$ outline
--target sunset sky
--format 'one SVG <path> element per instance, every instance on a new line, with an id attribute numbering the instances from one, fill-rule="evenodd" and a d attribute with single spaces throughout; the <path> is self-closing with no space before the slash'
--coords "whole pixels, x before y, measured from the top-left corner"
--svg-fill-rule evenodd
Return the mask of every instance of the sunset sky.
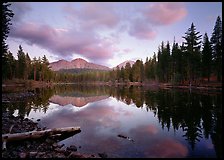
<path id="1" fill-rule="evenodd" d="M 134 60 L 141 59 L 145 62 L 146 57 L 152 57 L 153 53 L 157 53 L 158 47 L 162 41 L 168 41 L 172 44 L 175 36 L 176 42 L 182 43 L 184 34 L 190 26 L 193 21 L 197 29 L 203 36 L 206 31 L 210 39 L 214 27 L 217 16 L 222 17 L 222 2 L 130 2 L 47 2 L 12 2 L 11 8 L 15 14 L 12 20 L 12 24 L 9 36 L 7 42 L 9 49 L 17 60 L 18 46 L 21 44 L 26 54 L 28 52 L 31 58 L 46 55 L 49 61 L 53 62 L 61 59 L 70 60 L 77 58 L 82 58 L 90 62 L 113 67 L 126 60 Z"/>

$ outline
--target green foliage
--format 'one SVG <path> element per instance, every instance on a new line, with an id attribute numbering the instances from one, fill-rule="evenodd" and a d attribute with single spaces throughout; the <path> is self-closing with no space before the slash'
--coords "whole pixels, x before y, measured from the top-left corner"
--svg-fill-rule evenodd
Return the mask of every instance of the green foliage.
<path id="1" fill-rule="evenodd" d="M 164 82 L 168 82 L 170 75 L 170 47 L 169 42 L 167 42 L 166 46 L 164 46 L 164 42 L 161 43 L 161 48 L 159 48 L 158 55 L 158 67 L 157 71 L 158 71 L 157 73 L 160 81 Z"/>
<path id="2" fill-rule="evenodd" d="M 1 24 L 2 30 L 2 79 L 12 79 L 14 75 L 14 70 L 13 70 L 15 67 L 14 60 L 11 52 L 6 50 L 8 50 L 8 45 L 6 44 L 6 40 L 8 36 L 10 30 L 9 26 L 12 24 L 10 23 L 12 16 L 13 18 L 14 14 L 9 8 L 10 4 L 7 2 L 2 2 L 2 19 L 1 17 L 2 26 Z"/>
<path id="3" fill-rule="evenodd" d="M 18 66 L 17 77 L 21 79 L 25 79 L 25 74 L 27 73 L 25 73 L 27 68 L 26 63 L 26 56 L 24 52 L 22 47 L 21 46 L 20 44 L 19 49 L 17 55 L 18 59 L 17 64 Z"/>
<path id="4" fill-rule="evenodd" d="M 142 62 L 139 60 L 138 60 L 133 64 L 132 68 L 133 80 L 135 82 L 140 82 L 142 80 L 141 73 L 141 68 Z"/>
<path id="5" fill-rule="evenodd" d="M 187 35 L 183 37 L 185 40 L 184 44 L 184 48 L 185 56 L 187 60 L 187 78 L 191 81 L 199 77 L 201 62 L 200 47 L 201 41 L 198 40 L 200 40 L 202 35 L 197 35 L 201 32 L 196 32 L 196 29 L 193 23 L 192 22 L 191 26 L 185 34 Z"/>
<path id="6" fill-rule="evenodd" d="M 1 19 L 2 23 L 1 27 L 2 27 L 2 53 L 3 54 L 7 53 L 8 47 L 8 46 L 5 41 L 6 41 L 6 40 L 8 36 L 8 34 L 10 30 L 9 26 L 11 25 L 10 20 L 11 22 L 11 18 L 14 16 L 14 12 L 13 14 L 12 10 L 9 9 L 9 6 L 12 5 L 7 2 L 3 2 L 2 5 L 2 17 Z"/>
<path id="7" fill-rule="evenodd" d="M 16 70 L 15 72 L 16 65 L 16 61 L 13 56 L 11 52 L 9 50 L 2 58 L 2 79 L 11 79 L 15 77 L 15 76 Z"/>
<path id="8" fill-rule="evenodd" d="M 211 45 L 208 38 L 207 33 L 205 33 L 203 41 L 202 59 L 202 74 L 203 76 L 208 78 L 208 82 L 210 77 L 211 72 L 212 58 L 212 50 Z"/>
<path id="9" fill-rule="evenodd" d="M 211 40 L 212 48 L 212 56 L 214 64 L 213 65 L 213 69 L 216 70 L 216 74 L 219 81 L 221 81 L 222 77 L 222 39 L 223 41 L 222 32 L 222 24 L 220 16 L 218 16 L 213 30 L 212 36 L 210 42 Z"/>
<path id="10" fill-rule="evenodd" d="M 131 66 L 129 62 L 127 62 L 125 66 L 124 79 L 126 82 L 132 81 L 131 80 Z"/>

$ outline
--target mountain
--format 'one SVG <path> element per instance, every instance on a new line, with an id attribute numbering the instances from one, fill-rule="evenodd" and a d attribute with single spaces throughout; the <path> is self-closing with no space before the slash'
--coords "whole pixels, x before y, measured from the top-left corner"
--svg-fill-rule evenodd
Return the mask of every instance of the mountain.
<path id="1" fill-rule="evenodd" d="M 79 58 L 75 59 L 70 62 L 65 60 L 60 60 L 49 64 L 49 68 L 50 66 L 52 70 L 55 71 L 70 69 L 84 69 L 101 70 L 110 70 L 110 68 L 105 66 L 92 63 L 90 63 L 83 59 Z"/>
<path id="2" fill-rule="evenodd" d="M 87 97 L 77 97 L 65 96 L 56 95 L 52 96 L 49 100 L 50 102 L 61 105 L 61 106 L 65 106 L 66 105 L 71 104 L 77 107 L 81 107 L 89 103 L 102 100 L 107 98 L 110 96 L 103 95 Z"/>
<path id="3" fill-rule="evenodd" d="M 116 67 L 118 66 L 120 70 L 123 66 L 124 69 L 127 62 L 128 63 L 129 62 L 131 66 L 132 68 L 132 66 L 135 62 L 136 61 L 127 60 L 127 61 L 122 62 L 124 63 L 120 63 L 120 64 L 115 67 L 112 68 L 114 69 L 118 68 Z"/>

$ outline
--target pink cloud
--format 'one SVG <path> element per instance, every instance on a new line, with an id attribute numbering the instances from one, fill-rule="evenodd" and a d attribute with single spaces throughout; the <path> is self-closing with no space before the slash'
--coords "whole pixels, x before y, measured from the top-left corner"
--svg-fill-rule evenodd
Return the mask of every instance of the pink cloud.
<path id="1" fill-rule="evenodd" d="M 187 11 L 183 3 L 169 2 L 162 2 L 160 3 L 154 3 L 147 6 L 143 12 L 143 14 L 147 20 L 154 24 L 161 25 L 167 25 L 172 24 L 183 19 L 187 14 Z"/>
<path id="2" fill-rule="evenodd" d="M 113 57 L 113 52 L 116 51 L 115 42 L 109 39 L 105 40 L 103 37 L 97 36 L 94 32 L 90 31 L 82 31 L 70 30 L 68 31 L 64 29 L 56 29 L 48 25 L 42 25 L 31 23 L 22 23 L 15 26 L 11 29 L 10 36 L 12 37 L 19 38 L 25 40 L 29 44 L 35 44 L 40 46 L 59 56 L 59 58 L 64 58 L 71 59 L 73 54 L 79 54 L 93 62 L 105 63 L 105 59 L 106 60 L 110 58 Z"/>
<path id="3" fill-rule="evenodd" d="M 9 36 L 22 39 L 29 44 L 34 44 L 49 51 L 59 58 L 69 60 L 73 59 L 73 54 L 79 55 L 87 59 L 91 62 L 93 62 L 106 65 L 107 61 L 114 56 L 114 53 L 119 52 L 117 45 L 119 43 L 119 33 L 127 32 L 132 36 L 142 40 L 152 40 L 156 37 L 157 33 L 152 27 L 152 23 L 157 24 L 170 24 L 182 19 L 186 15 L 186 11 L 183 5 L 178 3 L 157 3 L 150 5 L 144 10 L 139 12 L 141 16 L 136 19 L 134 19 L 128 15 L 122 14 L 120 10 L 116 7 L 116 3 L 90 3 L 86 2 L 84 3 L 79 3 L 73 6 L 69 3 L 67 3 L 62 10 L 66 12 L 65 17 L 69 18 L 69 22 L 71 23 L 70 28 L 54 28 L 53 26 L 36 24 L 37 23 L 24 22 L 25 19 L 21 19 L 32 9 L 27 2 L 22 5 L 18 3 L 13 3 L 15 14 L 17 16 L 14 20 L 16 21 L 11 28 Z M 107 38 L 103 37 L 108 33 L 103 33 L 109 29 L 117 30 Z M 124 52 L 128 52 L 128 50 L 124 50 Z"/>

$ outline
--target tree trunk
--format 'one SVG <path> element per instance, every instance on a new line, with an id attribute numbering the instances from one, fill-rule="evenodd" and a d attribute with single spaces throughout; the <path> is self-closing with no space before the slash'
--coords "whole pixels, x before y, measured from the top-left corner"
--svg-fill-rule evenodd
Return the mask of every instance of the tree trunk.
<path id="1" fill-rule="evenodd" d="M 34 81 L 36 81 L 36 65 L 34 63 Z"/>
<path id="2" fill-rule="evenodd" d="M 40 138 L 45 136 L 49 136 L 57 134 L 75 133 L 77 133 L 81 132 L 80 127 L 67 127 L 63 128 L 59 128 L 51 129 L 40 131 L 32 131 L 23 133 L 5 134 L 2 135 L 2 142 L 16 141 L 20 140 L 29 139 L 29 138 L 33 139 Z"/>

